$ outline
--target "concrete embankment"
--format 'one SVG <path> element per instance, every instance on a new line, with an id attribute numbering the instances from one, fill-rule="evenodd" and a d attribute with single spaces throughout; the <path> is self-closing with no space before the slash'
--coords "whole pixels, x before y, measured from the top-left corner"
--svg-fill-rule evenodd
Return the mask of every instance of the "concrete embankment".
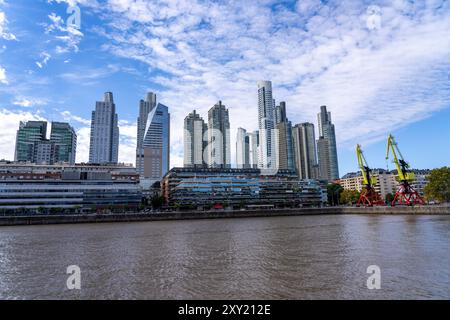
<path id="1" fill-rule="evenodd" d="M 64 224 L 85 223 L 127 222 L 151 221 L 174 220 L 208 219 L 229 218 L 262 217 L 285 216 L 320 215 L 335 214 L 354 214 L 397 215 L 450 215 L 450 206 L 417 206 L 415 207 L 375 207 L 371 208 L 341 207 L 311 208 L 282 209 L 272 210 L 251 210 L 227 211 L 191 212 L 149 213 L 100 214 L 55 215 L 35 215 L 4 217 L 0 217 L 0 226 L 29 225 Z"/>

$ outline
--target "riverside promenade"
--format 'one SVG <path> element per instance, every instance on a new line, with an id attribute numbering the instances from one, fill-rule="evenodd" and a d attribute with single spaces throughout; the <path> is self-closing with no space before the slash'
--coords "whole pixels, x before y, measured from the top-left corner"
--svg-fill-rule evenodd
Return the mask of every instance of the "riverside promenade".
<path id="1" fill-rule="evenodd" d="M 373 207 L 369 208 L 363 207 L 334 207 L 312 208 L 279 209 L 265 210 L 228 210 L 206 211 L 188 211 L 137 213 L 89 214 L 46 215 L 22 215 L 0 217 L 0 226 L 31 225 L 66 224 L 85 223 L 101 223 L 155 221 L 168 220 L 216 219 L 227 218 L 268 217 L 287 216 L 318 215 L 358 215 L 362 214 L 369 215 L 450 215 L 450 206 L 434 206 L 396 207 Z"/>

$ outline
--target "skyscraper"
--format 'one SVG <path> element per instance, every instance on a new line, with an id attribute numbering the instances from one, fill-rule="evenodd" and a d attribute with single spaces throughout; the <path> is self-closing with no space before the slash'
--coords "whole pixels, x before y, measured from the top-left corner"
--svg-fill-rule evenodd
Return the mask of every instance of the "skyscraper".
<path id="1" fill-rule="evenodd" d="M 311 123 L 302 123 L 294 126 L 292 131 L 293 133 L 293 139 L 295 159 L 295 167 L 298 175 L 300 179 L 318 179 L 318 169 L 316 151 L 316 142 L 315 138 L 314 125 Z"/>
<path id="2" fill-rule="evenodd" d="M 231 166 L 230 132 L 230 125 L 228 108 L 227 110 L 220 100 L 218 103 L 211 108 L 208 112 L 208 157 L 209 167 L 214 168 L 230 168 Z"/>
<path id="3" fill-rule="evenodd" d="M 30 162 L 35 163 L 36 159 L 37 143 L 46 140 L 47 130 L 47 121 L 29 121 L 27 122 L 20 122 L 16 137 L 15 160 L 16 161 Z"/>
<path id="4" fill-rule="evenodd" d="M 318 145 L 318 152 L 320 172 L 320 178 L 325 179 L 331 181 L 339 178 L 339 173 L 337 153 L 336 139 L 335 132 L 335 127 L 331 120 L 331 113 L 327 111 L 327 106 L 321 106 L 321 111 L 318 115 L 319 136 Z"/>
<path id="5" fill-rule="evenodd" d="M 90 140 L 89 163 L 118 163 L 119 136 L 118 117 L 116 113 L 116 107 L 114 101 L 112 92 L 107 92 L 104 96 L 104 101 L 100 102 L 96 102 L 96 109 L 92 112 L 91 129 Z"/>
<path id="6" fill-rule="evenodd" d="M 156 93 L 148 92 L 145 100 L 140 100 L 139 105 L 139 115 L 137 121 L 137 135 L 136 158 L 136 168 L 137 172 L 140 176 L 144 176 L 144 150 L 143 146 L 144 142 L 145 131 L 147 124 L 148 117 L 150 113 L 156 106 Z"/>
<path id="7" fill-rule="evenodd" d="M 50 141 L 54 146 L 54 157 L 53 161 L 56 163 L 61 162 L 72 164 L 75 164 L 76 156 L 77 136 L 73 127 L 72 127 L 67 123 L 56 122 L 52 122 L 51 127 L 51 132 Z"/>
<path id="8" fill-rule="evenodd" d="M 207 144 L 207 125 L 204 121 L 196 111 L 196 109 L 185 118 L 184 123 L 184 167 L 206 167 L 208 163 L 207 157 L 205 151 Z"/>
<path id="9" fill-rule="evenodd" d="M 255 132 L 247 133 L 247 134 L 249 138 L 249 159 L 250 167 L 254 169 L 258 168 L 259 148 L 259 131 L 253 131 Z"/>
<path id="10" fill-rule="evenodd" d="M 280 105 L 276 107 L 275 111 L 276 131 L 276 163 L 278 169 L 284 169 L 293 170 L 295 169 L 294 160 L 294 156 L 292 138 L 292 126 L 291 122 L 287 119 L 286 112 L 286 106 L 285 102 L 280 102 Z"/>
<path id="11" fill-rule="evenodd" d="M 168 111 L 168 107 L 160 103 L 152 110 L 148 116 L 147 122 L 144 134 L 143 147 L 143 153 L 144 157 L 143 162 L 143 176 L 145 179 L 156 180 L 160 181 L 165 174 L 169 171 L 170 161 L 170 115 Z"/>
<path id="12" fill-rule="evenodd" d="M 252 168 L 250 161 L 250 136 L 245 129 L 241 128 L 238 128 L 236 142 L 236 160 L 237 168 Z"/>
<path id="13" fill-rule="evenodd" d="M 276 152 L 274 142 L 275 138 L 274 129 L 274 107 L 273 105 L 274 101 L 272 97 L 272 83 L 269 81 L 260 81 L 257 83 L 258 87 L 258 114 L 259 136 L 260 145 L 259 146 L 259 157 L 258 166 L 262 169 L 276 169 Z"/>

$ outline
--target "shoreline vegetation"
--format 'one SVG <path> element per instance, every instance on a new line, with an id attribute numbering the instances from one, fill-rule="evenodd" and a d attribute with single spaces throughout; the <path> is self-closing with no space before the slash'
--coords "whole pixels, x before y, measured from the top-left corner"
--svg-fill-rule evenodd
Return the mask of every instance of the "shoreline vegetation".
<path id="1" fill-rule="evenodd" d="M 78 214 L 50 215 L 39 215 L 41 214 L 27 215 L 0 216 L 0 226 L 37 225 L 64 224 L 101 223 L 124 222 L 142 222 L 149 221 L 182 220 L 211 219 L 230 218 L 268 217 L 291 216 L 320 215 L 345 215 L 349 214 L 370 215 L 450 215 L 450 205 L 434 205 L 432 206 L 396 207 L 336 207 L 281 209 L 230 210 L 200 211 L 146 212 L 142 213 L 134 213 Z"/>

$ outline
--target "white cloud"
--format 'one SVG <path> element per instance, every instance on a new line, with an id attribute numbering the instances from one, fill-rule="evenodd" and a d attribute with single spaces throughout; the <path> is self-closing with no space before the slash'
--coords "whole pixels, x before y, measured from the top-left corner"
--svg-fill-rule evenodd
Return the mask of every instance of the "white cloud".
<path id="1" fill-rule="evenodd" d="M 51 55 L 50 54 L 46 52 L 42 52 L 40 55 L 41 60 L 36 62 L 35 62 L 37 66 L 41 69 L 46 65 L 47 65 L 48 61 L 51 59 Z"/>
<path id="2" fill-rule="evenodd" d="M 14 105 L 24 107 L 32 107 L 45 105 L 47 104 L 47 100 L 38 98 L 24 97 L 18 97 L 11 103 Z"/>
<path id="3" fill-rule="evenodd" d="M 385 135 L 387 131 L 412 123 L 450 105 L 450 95 L 448 91 L 448 72 L 450 64 L 450 4 L 444 1 L 413 3 L 408 1 L 384 2 L 380 5 L 381 28 L 368 29 L 366 20 L 368 6 L 358 2 L 329 1 L 326 5 L 319 1 L 298 1 L 295 10 L 280 5 L 273 11 L 271 2 L 212 2 L 179 0 L 173 1 L 109 0 L 104 17 L 111 18 L 107 28 L 95 30 L 111 42 L 103 48 L 121 57 L 145 62 L 155 74 L 153 81 L 165 87 L 160 94 L 162 102 L 169 106 L 172 117 L 172 165 L 180 165 L 182 150 L 182 122 L 187 113 L 196 108 L 205 118 L 208 110 L 219 98 L 230 110 L 232 129 L 232 150 L 237 127 L 243 127 L 253 131 L 257 126 L 256 80 L 269 79 L 273 81 L 275 99 L 287 101 L 289 119 L 295 123 L 307 121 L 315 123 L 320 105 L 326 104 L 332 112 L 336 125 L 339 144 L 352 145 L 357 142 L 373 142 Z"/>
<path id="4" fill-rule="evenodd" d="M 0 38 L 2 38 L 6 40 L 17 40 L 16 36 L 13 34 L 8 32 L 7 26 L 8 22 L 8 21 L 4 12 L 2 11 L 0 11 Z M 4 2 L 0 2 L 0 5 L 4 4 Z"/>
<path id="5" fill-rule="evenodd" d="M 0 83 L 4 84 L 8 84 L 8 82 L 6 74 L 6 70 L 2 67 L 0 65 Z"/>

